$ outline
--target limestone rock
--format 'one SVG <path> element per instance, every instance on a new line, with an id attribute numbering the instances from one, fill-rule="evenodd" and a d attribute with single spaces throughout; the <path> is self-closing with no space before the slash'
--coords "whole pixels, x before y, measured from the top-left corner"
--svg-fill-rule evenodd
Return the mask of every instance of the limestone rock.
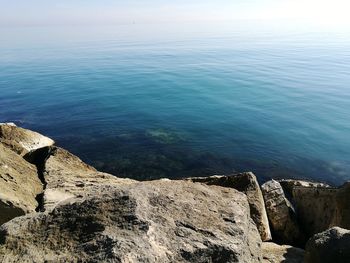
<path id="1" fill-rule="evenodd" d="M 343 228 L 350 229 L 350 182 L 348 182 L 338 189 L 338 190 L 335 197 L 336 201 L 336 209 L 333 221 L 333 225 L 339 226 Z"/>
<path id="2" fill-rule="evenodd" d="M 307 242 L 305 256 L 305 263 L 341 263 L 350 262 L 350 231 L 348 230 L 337 227 L 335 227 L 323 232 L 315 235 Z"/>
<path id="3" fill-rule="evenodd" d="M 2 125 L 15 126 L 16 126 L 16 124 L 12 122 L 9 122 L 5 123 L 0 123 L 0 127 Z"/>
<path id="4" fill-rule="evenodd" d="M 39 180 L 35 166 L 25 161 L 23 158 L 0 143 L 0 225 L 8 221 L 17 216 L 23 215 L 27 213 L 35 211 L 38 204 L 35 197 L 42 192 L 43 187 L 41 181 Z"/>
<path id="5" fill-rule="evenodd" d="M 204 183 L 210 185 L 215 185 L 232 188 L 244 193 L 247 195 L 248 201 L 250 208 L 250 214 L 258 229 L 262 240 L 265 241 L 271 240 L 271 236 L 269 224 L 265 208 L 264 200 L 258 183 L 256 177 L 253 173 L 249 172 L 247 173 L 243 173 L 230 176 L 215 176 L 207 177 L 189 178 L 190 181 L 195 182 L 199 182 Z"/>
<path id="6" fill-rule="evenodd" d="M 94 189 L 100 189 L 100 186 L 109 185 L 113 185 L 135 183 L 135 180 L 118 178 L 112 175 L 100 172 L 99 172 L 94 168 L 88 165 L 76 156 L 61 148 L 53 147 L 45 165 L 44 172 L 44 179 L 46 183 L 46 188 L 44 194 L 44 209 L 52 209 L 57 203 L 69 198 L 82 196 L 86 191 L 90 191 Z"/>
<path id="7" fill-rule="evenodd" d="M 299 224 L 302 228 L 304 233 L 309 237 L 313 236 L 315 234 L 323 231 L 334 225 L 336 208 L 336 197 L 337 189 L 325 184 L 295 180 L 284 180 L 279 182 L 285 191 L 289 194 L 295 208 Z"/>
<path id="8" fill-rule="evenodd" d="M 265 263 L 300 263 L 304 261 L 304 253 L 305 253 L 303 249 L 297 248 L 287 245 L 280 245 L 270 242 L 263 242 L 262 247 L 263 258 L 262 262 Z"/>
<path id="9" fill-rule="evenodd" d="M 332 187 L 328 185 L 320 183 L 308 182 L 297 180 L 282 180 L 280 182 L 284 190 L 287 192 L 291 199 L 295 208 L 299 224 L 303 229 L 307 236 L 310 237 L 317 233 L 324 231 L 334 226 L 338 226 L 343 228 L 350 229 L 350 184 L 349 182 L 338 188 Z"/>
<path id="10" fill-rule="evenodd" d="M 304 242 L 303 237 L 298 225 L 294 208 L 285 195 L 280 183 L 274 180 L 272 180 L 267 182 L 262 185 L 262 192 L 264 197 L 267 214 L 272 228 L 273 233 L 273 237 L 277 240 L 283 243 L 295 245 L 299 245 Z"/>
<path id="11" fill-rule="evenodd" d="M 261 241 L 255 225 L 249 217 L 249 206 L 245 195 L 233 189 L 181 181 L 171 181 L 164 180 L 158 181 L 110 186 L 103 186 L 99 192 L 89 190 L 84 197 L 69 199 L 60 203 L 50 212 L 33 214 L 17 218 L 0 227 L 0 262 L 188 262 L 235 262 L 248 263 L 261 262 Z"/>
<path id="12" fill-rule="evenodd" d="M 50 146 L 54 144 L 53 140 L 40 134 L 36 132 L 25 129 L 15 126 L 11 124 L 2 124 L 0 127 L 0 142 L 10 148 L 17 153 L 23 156 L 28 153 L 34 150 L 45 147 Z"/>
<path id="13" fill-rule="evenodd" d="M 283 188 L 286 193 L 292 195 L 293 190 L 298 187 L 313 188 L 320 188 L 318 189 L 327 188 L 331 188 L 331 186 L 327 184 L 318 182 L 312 182 L 303 180 L 285 179 L 284 179 L 279 181 Z"/>

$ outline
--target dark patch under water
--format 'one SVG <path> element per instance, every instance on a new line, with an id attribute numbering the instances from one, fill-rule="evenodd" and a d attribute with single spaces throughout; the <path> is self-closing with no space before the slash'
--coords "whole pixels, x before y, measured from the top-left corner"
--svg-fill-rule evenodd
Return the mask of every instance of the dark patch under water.
<path id="1" fill-rule="evenodd" d="M 299 169 L 295 169 L 279 165 L 278 162 L 260 159 L 247 159 L 236 157 L 231 157 L 218 153 L 215 154 L 209 150 L 195 150 L 189 146 L 186 146 L 186 141 L 176 141 L 167 143 L 156 138 L 148 136 L 148 132 L 144 133 L 136 133 L 126 136 L 117 136 L 105 139 L 74 136 L 69 138 L 58 141 L 58 144 L 70 150 L 91 165 L 101 171 L 113 174 L 119 177 L 133 178 L 139 180 L 149 180 L 163 178 L 169 178 L 173 179 L 189 177 L 196 177 L 216 175 L 227 175 L 240 172 L 253 171 L 258 177 L 258 181 L 263 182 L 272 178 L 278 179 L 289 178 L 319 180 L 334 184 L 333 178 L 339 177 L 339 170 L 330 171 L 327 163 L 320 161 L 302 159 L 298 161 L 300 165 Z M 328 178 L 323 181 L 322 178 Z"/>

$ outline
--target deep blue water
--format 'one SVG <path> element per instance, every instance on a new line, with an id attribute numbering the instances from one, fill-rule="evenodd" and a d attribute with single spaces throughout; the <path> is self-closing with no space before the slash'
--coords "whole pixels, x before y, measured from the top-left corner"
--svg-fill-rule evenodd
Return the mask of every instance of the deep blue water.
<path id="1" fill-rule="evenodd" d="M 260 179 L 293 177 L 320 180 L 339 185 L 350 178 L 350 34 L 343 32 L 327 32 L 292 30 L 287 31 L 229 26 L 216 27 L 177 25 L 147 26 L 132 25 L 115 27 L 29 28 L 0 28 L 0 122 L 12 121 L 24 127 L 39 131 L 55 139 L 57 144 L 68 149 L 99 169 L 119 175 L 141 179 L 165 177 L 202 176 L 248 170 L 255 172 Z"/>

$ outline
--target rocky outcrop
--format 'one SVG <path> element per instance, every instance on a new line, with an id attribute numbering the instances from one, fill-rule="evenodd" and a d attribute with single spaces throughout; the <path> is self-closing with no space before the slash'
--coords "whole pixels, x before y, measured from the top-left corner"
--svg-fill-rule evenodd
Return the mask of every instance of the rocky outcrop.
<path id="1" fill-rule="evenodd" d="M 25 161 L 23 158 L 0 143 L 0 225 L 12 219 L 13 218 L 27 213 L 34 212 L 38 204 L 36 200 L 37 195 L 41 193 L 43 188 L 42 184 L 37 175 L 37 171 L 35 166 Z"/>
<path id="2" fill-rule="evenodd" d="M 30 152 L 44 147 L 51 146 L 55 143 L 53 140 L 36 132 L 21 128 L 16 126 L 12 123 L 6 123 L 4 124 L 0 124 L 0 142 L 22 156 Z"/>
<path id="3" fill-rule="evenodd" d="M 281 262 L 302 262 L 304 250 L 293 247 L 260 241 L 271 239 L 270 224 L 274 243 L 303 246 L 307 238 L 332 226 L 350 228 L 350 182 L 338 189 L 325 184 L 296 180 L 269 181 L 260 188 L 254 173 L 245 173 L 228 176 L 214 176 L 173 181 L 166 179 L 149 182 L 140 182 L 129 179 L 124 179 L 98 171 L 64 149 L 54 146 L 52 140 L 40 134 L 17 127 L 13 123 L 0 124 L 0 226 L 0 262 L 266 262 L 274 263 Z M 306 262 L 350 262 L 350 230 L 334 228 L 312 237 L 307 244 Z"/>
<path id="4" fill-rule="evenodd" d="M 254 174 L 250 172 L 246 173 L 237 174 L 230 176 L 215 176 L 207 177 L 189 178 L 190 181 L 195 182 L 199 182 L 204 183 L 210 185 L 216 185 L 226 187 L 233 188 L 237 190 L 246 194 L 250 208 L 250 214 L 258 229 L 262 240 L 265 241 L 271 240 L 271 236 L 270 229 L 265 208 L 264 201 L 260 187 Z"/>
<path id="5" fill-rule="evenodd" d="M 179 262 L 261 262 L 261 241 L 257 230 L 249 215 L 249 207 L 246 196 L 233 189 L 181 181 L 162 180 L 158 181 L 100 187 L 99 192 L 93 191 L 88 191 L 79 198 L 69 199 L 60 203 L 50 212 L 33 214 L 17 218 L 0 227 L 0 262 L 7 262 Z"/>
<path id="6" fill-rule="evenodd" d="M 268 217 L 270 223 L 272 228 L 273 236 L 278 241 L 283 243 L 295 245 L 299 245 L 304 242 L 304 238 L 298 224 L 296 215 L 295 210 L 293 206 L 286 197 L 284 192 L 280 183 L 274 180 L 272 180 L 267 182 L 262 185 L 262 191 L 265 202 L 266 209 Z"/>
<path id="7" fill-rule="evenodd" d="M 294 205 L 297 217 L 300 227 L 307 237 L 310 237 L 317 233 L 324 231 L 334 226 L 338 226 L 343 228 L 350 229 L 350 183 L 347 183 L 338 188 L 332 187 L 326 184 L 296 180 L 282 180 L 280 182 L 284 190 L 287 194 L 290 200 Z"/>
<path id="8" fill-rule="evenodd" d="M 337 189 L 325 184 L 295 180 L 284 180 L 280 182 L 283 188 L 288 195 L 295 208 L 296 213 L 299 224 L 306 236 L 310 237 L 316 233 L 322 232 L 335 224 L 336 200 L 336 195 Z"/>
<path id="9" fill-rule="evenodd" d="M 331 186 L 327 184 L 318 182 L 313 182 L 301 180 L 285 179 L 279 181 L 283 188 L 286 193 L 286 194 L 293 195 L 293 191 L 294 189 L 299 187 L 302 188 L 315 188 L 320 189 L 327 188 L 331 188 Z"/>
<path id="10" fill-rule="evenodd" d="M 94 168 L 88 165 L 76 156 L 61 148 L 57 147 L 53 147 L 50 152 L 50 155 L 46 161 L 44 170 L 44 174 L 43 174 L 46 186 L 43 199 L 43 209 L 51 209 L 58 203 L 69 198 L 82 196 L 87 191 L 100 191 L 101 186 L 110 185 L 114 185 L 135 183 L 136 181 L 129 179 L 124 179 L 105 173 L 99 172 Z"/>
<path id="11" fill-rule="evenodd" d="M 315 235 L 307 242 L 305 256 L 305 263 L 341 263 L 350 262 L 350 231 L 337 227 L 335 227 L 323 232 Z"/>
<path id="12" fill-rule="evenodd" d="M 303 249 L 297 248 L 287 245 L 280 245 L 270 242 L 264 242 L 262 245 L 263 260 L 261 261 L 264 263 L 299 263 L 303 262 L 304 258 L 304 253 L 305 253 Z"/>
<path id="13" fill-rule="evenodd" d="M 339 226 L 343 228 L 350 229 L 350 182 L 347 182 L 341 187 L 337 190 L 335 199 L 336 203 L 335 208 L 336 206 L 335 213 L 333 223 L 334 226 Z"/>

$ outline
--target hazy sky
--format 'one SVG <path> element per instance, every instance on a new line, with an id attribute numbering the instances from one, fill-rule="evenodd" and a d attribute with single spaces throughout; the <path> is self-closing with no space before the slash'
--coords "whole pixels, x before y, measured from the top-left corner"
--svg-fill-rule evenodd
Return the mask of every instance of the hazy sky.
<path id="1" fill-rule="evenodd" d="M 57 0 L 0 0 L 0 25 L 13 25 L 88 24 L 103 24 L 163 22 L 194 21 L 208 21 L 242 19 L 278 20 L 280 19 L 304 21 L 322 25 L 350 25 L 350 0 L 209 0 L 176 0 L 172 1 L 162 0 Z"/>

